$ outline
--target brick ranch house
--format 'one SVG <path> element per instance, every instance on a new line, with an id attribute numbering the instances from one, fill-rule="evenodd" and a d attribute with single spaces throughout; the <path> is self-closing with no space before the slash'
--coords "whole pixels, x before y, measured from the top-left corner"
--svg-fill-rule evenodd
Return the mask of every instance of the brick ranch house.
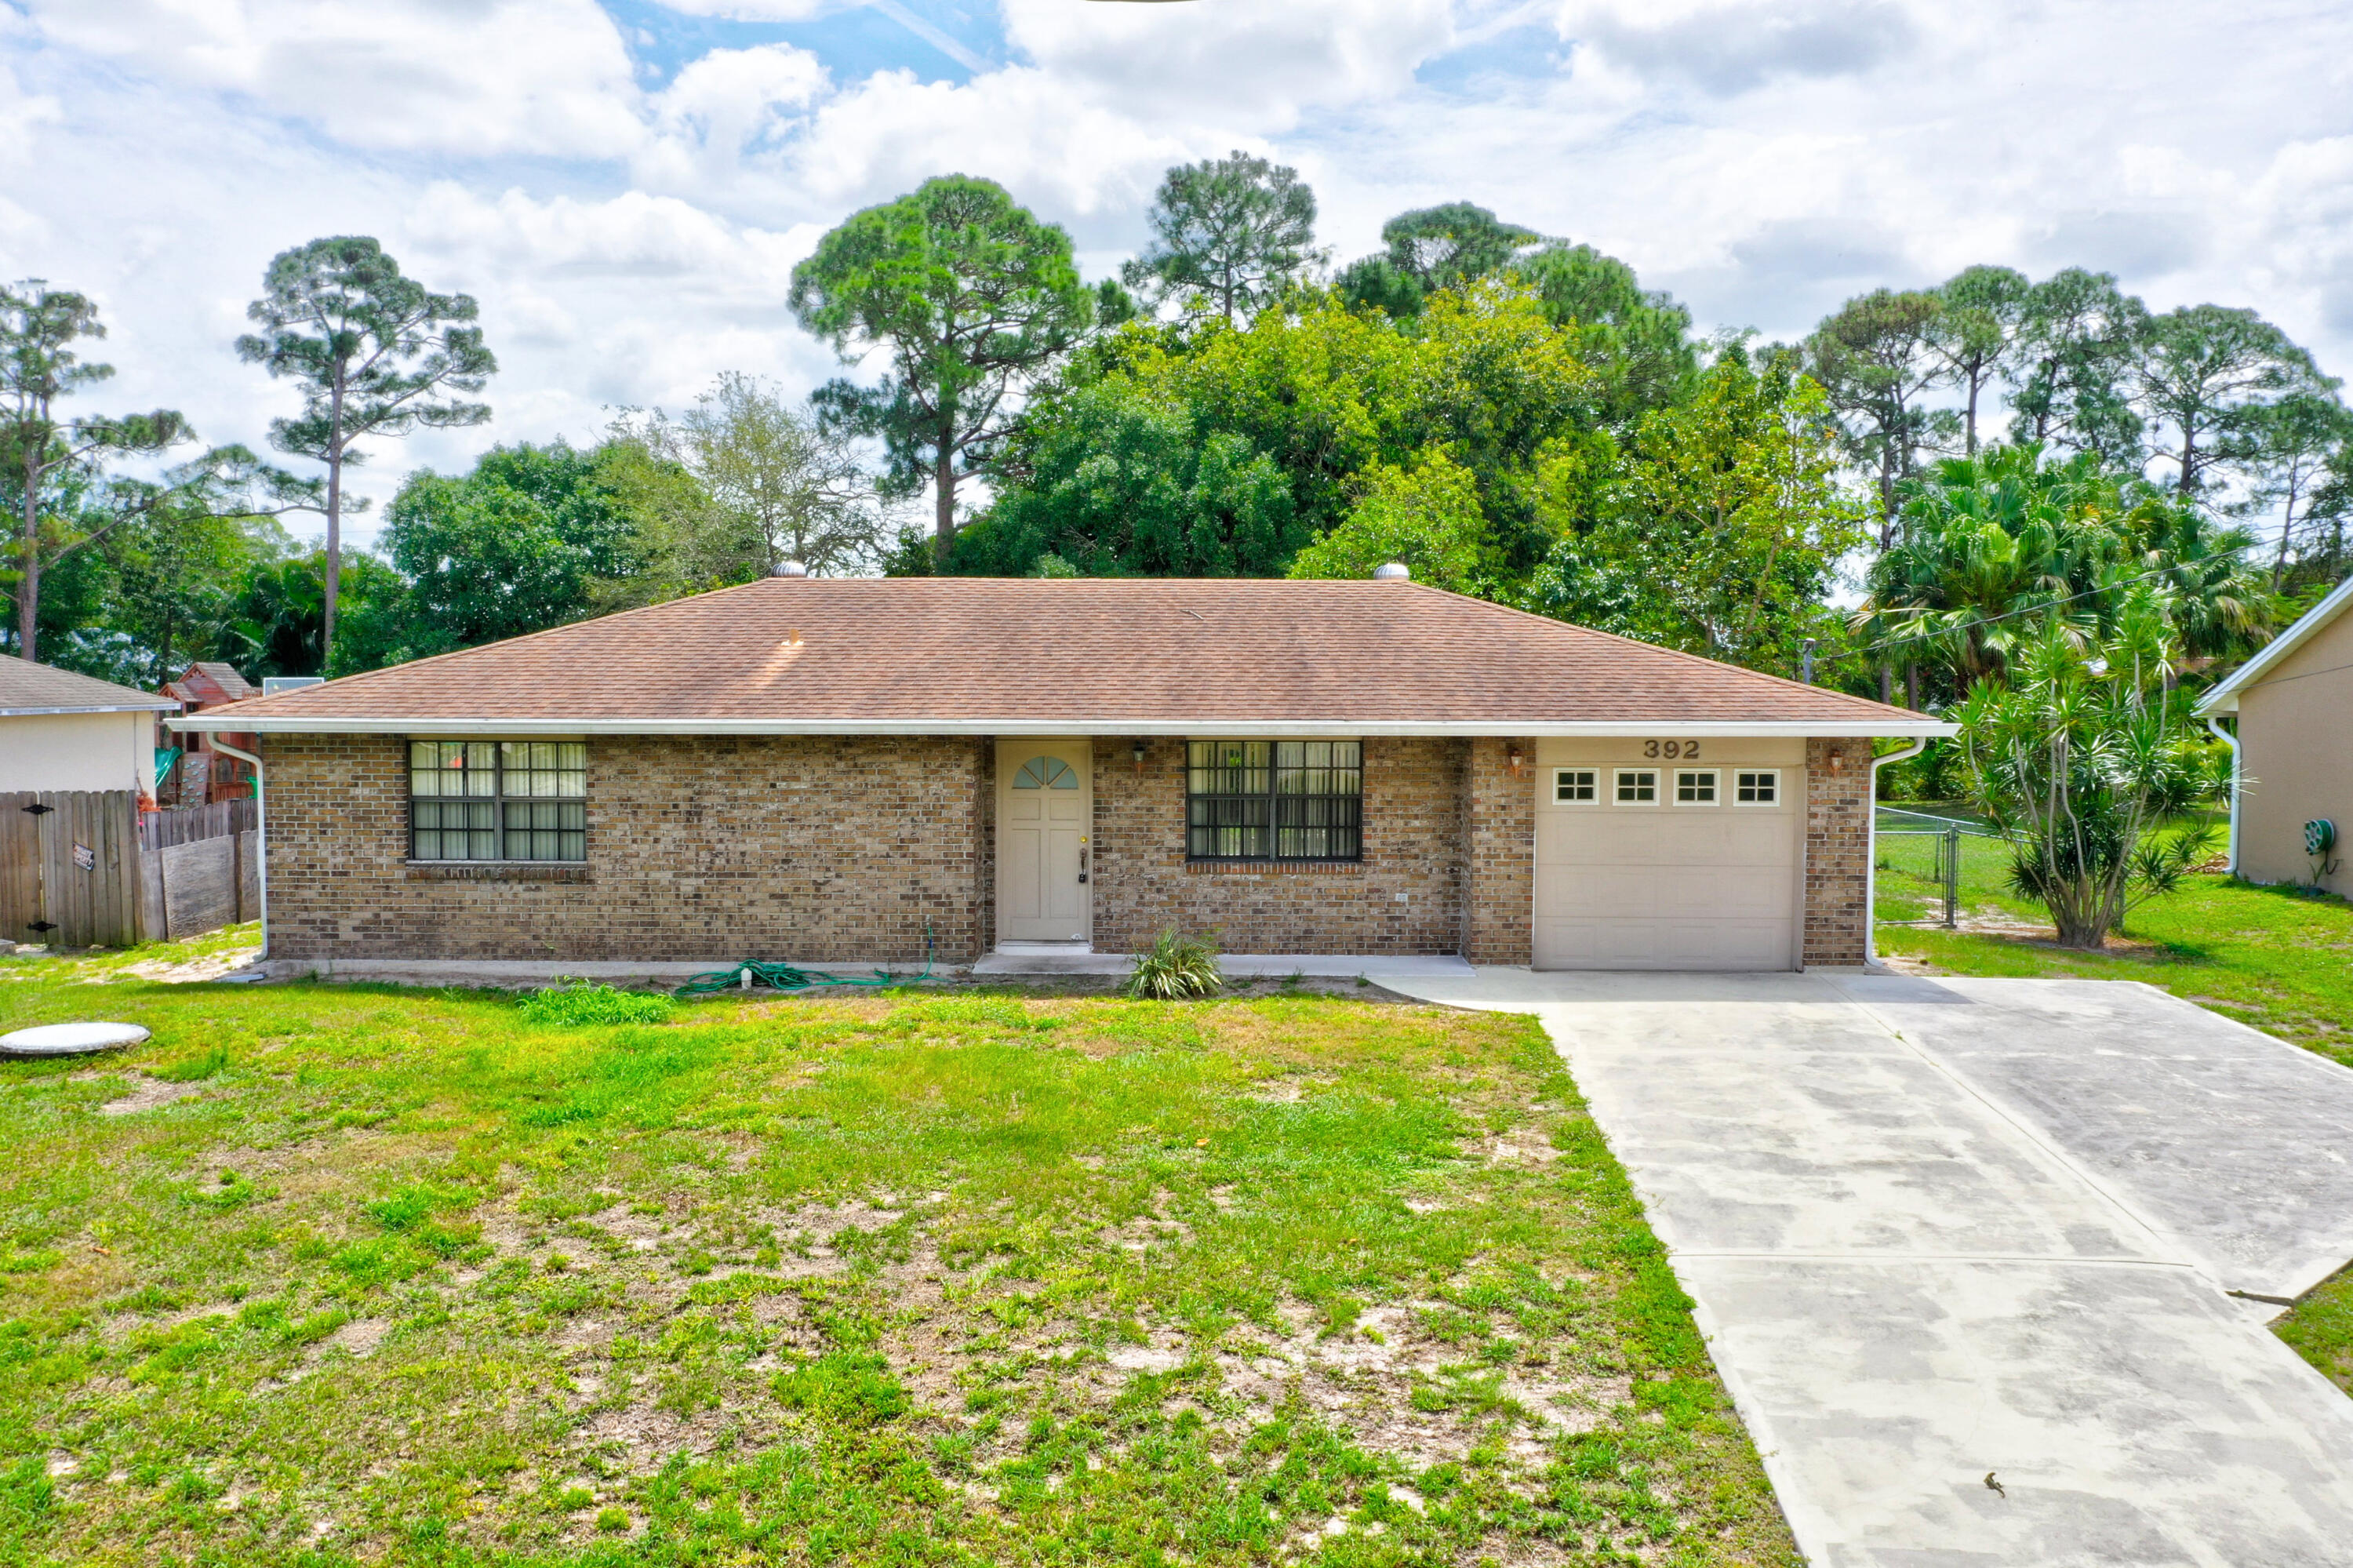
<path id="1" fill-rule="evenodd" d="M 271 960 L 348 969 L 438 961 L 718 965 L 746 958 L 840 964 L 973 961 L 997 949 L 1129 952 L 1166 928 L 1214 933 L 1231 954 L 1461 958 L 1543 968 L 1779 969 L 1866 960 L 1874 739 L 1950 733 L 1923 715 L 1515 611 L 1406 581 L 836 579 L 782 577 L 190 715 L 179 727 L 255 735 L 264 779 L 268 937 Z"/>

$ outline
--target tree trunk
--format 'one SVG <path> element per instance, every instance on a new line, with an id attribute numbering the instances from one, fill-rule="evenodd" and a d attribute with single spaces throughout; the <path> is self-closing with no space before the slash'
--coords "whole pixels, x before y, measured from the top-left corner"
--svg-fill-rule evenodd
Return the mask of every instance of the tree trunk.
<path id="1" fill-rule="evenodd" d="M 2197 489 L 2196 451 L 2193 436 L 2185 424 L 2182 448 L 2179 460 L 2180 470 L 2179 490 L 2181 494 L 2188 495 Z"/>
<path id="2" fill-rule="evenodd" d="M 955 479 L 953 457 L 943 441 L 940 458 L 935 468 L 935 523 L 934 553 L 935 565 L 944 568 L 947 561 L 955 532 Z"/>
<path id="3" fill-rule="evenodd" d="M 1966 415 L 1966 455 L 1973 459 L 1978 450 L 1978 415 L 1981 381 L 1973 375 L 1970 379 Z"/>
<path id="4" fill-rule="evenodd" d="M 2105 951 L 2106 922 L 2097 916 L 2072 916 L 2055 917 L 2057 943 L 2061 947 L 2093 952 Z"/>
<path id="5" fill-rule="evenodd" d="M 2281 536 L 2275 558 L 2273 578 L 2273 590 L 2275 594 L 2281 591 L 2284 577 L 2286 559 L 2291 545 L 2298 485 L 2295 480 L 2291 480 L 2284 508 Z"/>
<path id="6" fill-rule="evenodd" d="M 37 527 L 39 482 L 37 471 L 29 465 L 24 480 L 21 575 L 17 593 L 20 656 L 27 662 L 37 662 L 37 630 L 41 567 Z"/>
<path id="7" fill-rule="evenodd" d="M 323 593 L 323 622 L 320 675 L 325 675 L 331 663 L 337 615 L 340 576 L 340 476 L 343 455 L 342 427 L 343 391 L 342 369 L 339 365 L 332 394 L 330 438 L 328 451 L 327 530 Z"/>

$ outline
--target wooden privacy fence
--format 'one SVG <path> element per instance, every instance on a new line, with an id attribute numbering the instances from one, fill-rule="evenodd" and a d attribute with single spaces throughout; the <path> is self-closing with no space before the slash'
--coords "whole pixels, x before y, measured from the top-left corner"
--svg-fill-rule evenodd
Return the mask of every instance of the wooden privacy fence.
<path id="1" fill-rule="evenodd" d="M 140 816 L 132 791 L 0 793 L 0 938 L 66 948 L 131 946 L 142 940 L 181 939 L 260 915 L 258 803 L 247 800 Z"/>

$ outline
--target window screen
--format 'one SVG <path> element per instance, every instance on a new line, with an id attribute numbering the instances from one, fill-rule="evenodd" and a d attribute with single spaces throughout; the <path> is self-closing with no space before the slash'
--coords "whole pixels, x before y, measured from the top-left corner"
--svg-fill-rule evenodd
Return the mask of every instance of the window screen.
<path id="1" fill-rule="evenodd" d="M 1196 860 L 1287 861 L 1360 859 L 1362 844 L 1362 743 L 1354 741 L 1191 741 L 1187 745 L 1187 857 Z"/>
<path id="2" fill-rule="evenodd" d="M 411 859 L 422 861 L 508 860 L 585 862 L 586 746 L 581 742 L 524 741 L 414 741 L 410 742 Z"/>

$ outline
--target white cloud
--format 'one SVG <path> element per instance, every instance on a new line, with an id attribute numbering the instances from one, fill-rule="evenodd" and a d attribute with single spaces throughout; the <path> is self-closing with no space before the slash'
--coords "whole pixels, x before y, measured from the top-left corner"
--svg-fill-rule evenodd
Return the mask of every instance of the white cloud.
<path id="1" fill-rule="evenodd" d="M 368 148 L 481 156 L 512 154 L 596 158 L 627 154 L 641 137 L 628 58 L 612 21 L 595 0 L 32 0 L 38 26 L 55 42 L 189 84 L 247 96 L 267 111 L 308 122 L 338 140 Z"/>
<path id="2" fill-rule="evenodd" d="M 1644 77 L 1686 80 L 1713 94 L 1746 92 L 1778 77 L 1838 77 L 1865 71 L 1903 54 L 1916 38 L 1915 27 L 1904 8 L 1889 0 L 1570 0 L 1558 16 L 1560 34 L 1595 48 L 1609 61 Z"/>

